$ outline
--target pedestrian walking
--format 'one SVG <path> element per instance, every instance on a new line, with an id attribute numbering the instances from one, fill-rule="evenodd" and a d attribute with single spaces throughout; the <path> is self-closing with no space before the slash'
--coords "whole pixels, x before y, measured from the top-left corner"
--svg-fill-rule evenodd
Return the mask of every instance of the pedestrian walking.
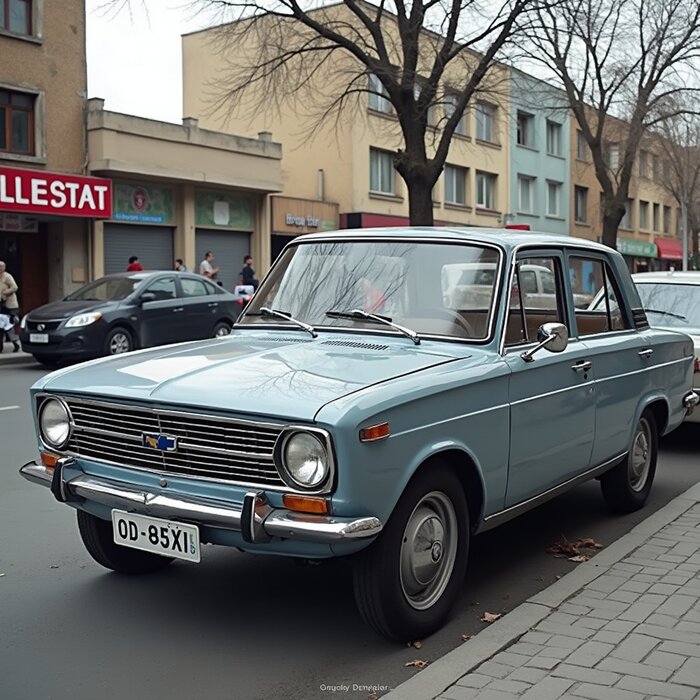
<path id="1" fill-rule="evenodd" d="M 250 255 L 246 255 L 243 260 L 244 264 L 239 276 L 241 285 L 252 286 L 256 291 L 259 284 L 259 281 L 256 275 L 254 268 L 252 267 L 253 259 Z"/>
<path id="2" fill-rule="evenodd" d="M 0 261 L 0 316 L 7 317 L 7 319 L 3 319 L 2 328 L 0 331 L 0 352 L 2 352 L 6 335 L 13 346 L 13 352 L 18 352 L 20 347 L 19 341 L 16 331 L 16 326 L 19 322 L 20 311 L 17 296 L 18 286 L 12 275 L 6 269 L 6 265 L 4 261 Z"/>
<path id="3" fill-rule="evenodd" d="M 141 271 L 144 269 L 137 256 L 131 256 L 128 262 L 127 271 Z"/>
<path id="4" fill-rule="evenodd" d="M 199 268 L 199 273 L 204 276 L 216 282 L 218 276 L 219 268 L 213 266 L 214 255 L 211 251 L 207 251 L 204 258 L 201 262 Z"/>
<path id="5" fill-rule="evenodd" d="M 184 265 L 184 263 L 182 259 L 179 258 L 175 260 L 175 262 L 174 269 L 179 272 L 188 272 L 188 268 Z"/>

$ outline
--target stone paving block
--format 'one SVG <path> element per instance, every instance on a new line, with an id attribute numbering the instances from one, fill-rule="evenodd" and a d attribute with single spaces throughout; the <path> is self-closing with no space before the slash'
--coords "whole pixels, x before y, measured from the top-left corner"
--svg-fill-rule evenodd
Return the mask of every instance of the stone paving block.
<path id="1" fill-rule="evenodd" d="M 641 593 L 645 592 L 649 589 L 652 584 L 648 582 L 639 581 L 635 577 L 635 579 L 628 581 L 620 586 L 620 590 L 631 591 Z"/>
<path id="2" fill-rule="evenodd" d="M 621 620 L 637 622 L 643 622 L 655 611 L 658 606 L 654 604 L 635 603 L 618 616 Z"/>
<path id="3" fill-rule="evenodd" d="M 571 600 L 576 605 L 586 606 L 592 610 L 597 609 L 605 609 L 617 612 L 623 611 L 629 607 L 629 604 L 623 602 L 607 599 L 594 599 L 587 596 L 589 592 L 587 589 L 580 595 Z"/>
<path id="4" fill-rule="evenodd" d="M 698 636 L 695 634 L 671 628 L 667 628 L 657 625 L 645 623 L 638 626 L 636 631 L 641 634 L 657 638 L 666 641 L 680 643 L 684 643 L 690 645 L 699 643 Z"/>
<path id="5" fill-rule="evenodd" d="M 679 555 L 684 557 L 684 558 L 694 554 L 700 549 L 700 543 L 684 542 L 680 542 L 674 546 L 670 553 L 675 555 Z"/>
<path id="6" fill-rule="evenodd" d="M 613 644 L 606 643 L 599 641 L 588 641 L 570 654 L 567 658 L 567 663 L 576 665 L 585 666 L 589 668 L 593 667 L 602 659 L 609 655 L 615 647 Z"/>
<path id="7" fill-rule="evenodd" d="M 630 633 L 636 628 L 637 624 L 633 622 L 629 621 L 617 620 L 613 620 L 606 625 L 604 629 L 605 631 L 614 632 L 622 632 L 626 634 Z"/>
<path id="8" fill-rule="evenodd" d="M 518 700 L 518 695 L 516 694 L 506 692 L 497 690 L 492 690 L 489 688 L 480 690 L 476 696 L 475 695 L 476 700 Z"/>
<path id="9" fill-rule="evenodd" d="M 578 620 L 577 625 L 582 627 L 596 630 L 600 629 L 607 624 L 608 620 L 604 619 L 598 619 L 588 616 L 589 617 L 584 617 Z"/>
<path id="10" fill-rule="evenodd" d="M 560 612 L 554 612 L 547 617 L 546 620 L 551 623 L 558 625 L 563 625 L 565 626 L 572 625 L 578 621 L 578 615 L 567 614 Z"/>
<path id="11" fill-rule="evenodd" d="M 639 595 L 638 602 L 645 604 L 651 605 L 660 606 L 668 601 L 668 596 L 657 594 L 653 594 L 649 592 Z"/>
<path id="12" fill-rule="evenodd" d="M 562 663 L 550 672 L 551 675 L 557 677 L 564 677 L 575 681 L 592 683 L 602 685 L 611 686 L 620 679 L 620 675 L 616 673 L 605 671 L 593 670 L 577 665 Z"/>
<path id="13" fill-rule="evenodd" d="M 700 637 L 700 624 L 695 622 L 688 622 L 684 620 L 679 621 L 674 629 L 685 632 L 694 633 Z"/>
<path id="14" fill-rule="evenodd" d="M 638 573 L 642 567 L 632 564 L 625 562 L 618 562 L 612 566 L 610 570 L 614 573 L 618 572 L 633 573 Z"/>
<path id="15" fill-rule="evenodd" d="M 522 637 L 520 641 L 536 644 L 545 644 L 551 636 L 551 634 L 533 631 L 529 631 Z"/>
<path id="16" fill-rule="evenodd" d="M 479 689 L 457 686 L 451 686 L 439 696 L 439 700 L 473 700 L 476 698 L 480 691 Z"/>
<path id="17" fill-rule="evenodd" d="M 522 681 L 532 684 L 535 684 L 547 676 L 547 671 L 544 669 L 529 667 L 525 666 L 517 669 L 507 676 L 507 680 Z"/>
<path id="18" fill-rule="evenodd" d="M 589 612 L 590 608 L 586 606 L 576 605 L 568 602 L 559 607 L 559 612 L 566 613 L 579 616 L 581 615 L 585 615 Z"/>
<path id="19" fill-rule="evenodd" d="M 609 687 L 587 683 L 574 688 L 570 691 L 573 695 L 586 698 L 590 700 L 640 700 L 640 694 L 613 687 Z"/>
<path id="20" fill-rule="evenodd" d="M 644 663 L 638 663 L 627 661 L 620 659 L 611 657 L 601 661 L 598 668 L 623 675 L 629 675 L 656 681 L 667 681 L 673 672 L 671 670 L 659 667 L 650 666 Z"/>
<path id="21" fill-rule="evenodd" d="M 560 659 L 551 657 L 551 656 L 539 655 L 529 660 L 526 664 L 526 667 L 541 668 L 539 669 L 550 670 L 560 663 Z"/>
<path id="22" fill-rule="evenodd" d="M 513 671 L 513 667 L 505 664 L 501 664 L 496 661 L 497 655 L 493 660 L 487 661 L 479 666 L 477 670 L 478 673 L 495 678 L 504 678 Z"/>
<path id="23" fill-rule="evenodd" d="M 649 655 L 645 661 L 645 663 L 651 666 L 657 666 L 663 668 L 669 669 L 673 671 L 678 669 L 687 659 L 685 656 L 658 651 L 654 651 Z"/>
<path id="24" fill-rule="evenodd" d="M 652 586 L 648 589 L 649 593 L 666 595 L 670 595 L 677 592 L 680 586 L 678 585 L 660 583 Z"/>
<path id="25" fill-rule="evenodd" d="M 538 624 L 536 628 L 538 631 L 549 632 L 565 636 L 576 637 L 582 639 L 586 639 L 592 635 L 594 631 L 589 629 L 563 626 L 551 623 L 546 617 L 542 622 Z"/>
<path id="26" fill-rule="evenodd" d="M 697 571 L 692 573 L 676 570 L 674 572 L 667 575 L 662 578 L 661 583 L 669 583 L 683 586 L 689 582 L 692 582 L 693 577 L 697 575 Z"/>
<path id="27" fill-rule="evenodd" d="M 621 590 L 617 590 L 610 593 L 607 597 L 608 600 L 612 600 L 631 604 L 639 599 L 639 593 L 631 591 Z"/>
<path id="28" fill-rule="evenodd" d="M 671 679 L 672 682 L 692 686 L 697 689 L 700 688 L 700 665 L 696 659 L 688 659 L 683 664 L 681 668 L 675 673 Z"/>
<path id="29" fill-rule="evenodd" d="M 604 630 L 600 630 L 592 639 L 592 641 L 597 641 L 601 642 L 606 643 L 616 644 L 620 642 L 626 637 L 626 633 L 616 632 L 607 632 Z"/>
<path id="30" fill-rule="evenodd" d="M 592 609 L 588 614 L 588 616 L 595 619 L 599 619 L 605 621 L 610 621 L 616 619 L 619 613 L 613 610 L 597 608 L 598 609 Z"/>
<path id="31" fill-rule="evenodd" d="M 609 593 L 617 589 L 623 583 L 628 580 L 629 580 L 630 576 L 616 576 L 608 574 L 604 574 L 588 584 L 585 590 L 588 591 L 599 591 L 605 593 Z"/>
<path id="32" fill-rule="evenodd" d="M 581 639 L 564 635 L 553 635 L 548 641 L 545 646 L 548 648 L 550 647 L 561 648 L 572 650 L 579 648 L 585 641 Z"/>
<path id="33" fill-rule="evenodd" d="M 682 563 L 687 559 L 683 556 L 675 555 L 669 553 L 669 554 L 662 555 L 657 558 L 657 561 L 667 562 L 676 563 L 674 564 Z"/>
<path id="34" fill-rule="evenodd" d="M 679 619 L 666 615 L 662 615 L 658 613 L 654 613 L 648 617 L 645 621 L 646 624 L 655 625 L 666 628 L 670 629 L 674 628 Z"/>
<path id="35" fill-rule="evenodd" d="M 489 685 L 489 689 L 496 690 L 512 693 L 518 696 L 520 696 L 532 687 L 530 684 L 522 681 L 513 681 L 505 679 L 503 680 L 495 680 Z"/>
<path id="36" fill-rule="evenodd" d="M 683 617 L 683 621 L 694 622 L 700 622 L 700 611 L 695 609 L 688 611 Z"/>
<path id="37" fill-rule="evenodd" d="M 546 647 L 542 644 L 533 644 L 521 641 L 510 647 L 509 650 L 517 654 L 529 656 L 534 656 L 542 652 Z"/>
<path id="38" fill-rule="evenodd" d="M 674 568 L 673 564 L 669 563 L 659 563 L 657 559 L 651 557 L 647 558 L 638 556 L 632 556 L 625 561 L 642 567 L 642 572 L 636 576 L 647 574 L 649 568 L 666 573 L 672 571 Z"/>
<path id="39" fill-rule="evenodd" d="M 616 687 L 619 688 L 633 691 L 644 695 L 655 694 L 664 697 L 668 700 L 693 700 L 697 689 L 681 685 L 668 682 L 662 682 L 651 680 L 644 678 L 635 678 L 630 676 L 626 676 L 621 679 Z"/>
<path id="40" fill-rule="evenodd" d="M 633 662 L 639 662 L 651 652 L 659 643 L 658 639 L 635 633 L 632 633 L 616 648 L 611 652 L 611 656 L 621 659 Z"/>
<path id="41" fill-rule="evenodd" d="M 508 650 L 499 653 L 494 657 L 493 661 L 500 664 L 505 664 L 513 668 L 517 668 L 525 664 L 529 660 L 530 656 L 513 652 L 512 647 Z"/>
<path id="42" fill-rule="evenodd" d="M 522 696 L 519 700 L 558 700 L 563 692 L 567 690 L 573 685 L 573 681 L 562 678 L 555 678 L 549 677 L 544 679 L 535 685 Z"/>
<path id="43" fill-rule="evenodd" d="M 697 601 L 697 599 L 693 597 L 676 593 L 670 596 L 656 611 L 659 614 L 665 614 L 680 617 L 690 610 Z"/>
<path id="44" fill-rule="evenodd" d="M 468 673 L 457 681 L 456 685 L 464 686 L 474 688 L 481 688 L 493 681 L 493 678 L 479 673 Z"/>
<path id="45" fill-rule="evenodd" d="M 653 540 L 651 540 L 637 549 L 634 556 L 638 558 L 648 558 L 655 559 L 660 555 L 666 554 L 669 548 L 666 546 L 660 546 L 652 544 Z"/>

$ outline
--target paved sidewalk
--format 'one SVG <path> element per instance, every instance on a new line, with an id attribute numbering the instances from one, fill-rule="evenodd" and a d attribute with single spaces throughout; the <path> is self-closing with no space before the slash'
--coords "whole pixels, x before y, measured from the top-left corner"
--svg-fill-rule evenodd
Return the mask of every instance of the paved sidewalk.
<path id="1" fill-rule="evenodd" d="M 382 700 L 574 700 L 692 700 L 700 697 L 700 484 L 695 485 L 591 559 L 496 622 L 383 697 Z"/>
<path id="2" fill-rule="evenodd" d="M 14 353 L 12 344 L 9 342 L 5 342 L 0 353 L 0 366 L 3 366 L 7 364 L 28 363 L 35 362 L 31 355 L 20 350 L 19 352 Z"/>

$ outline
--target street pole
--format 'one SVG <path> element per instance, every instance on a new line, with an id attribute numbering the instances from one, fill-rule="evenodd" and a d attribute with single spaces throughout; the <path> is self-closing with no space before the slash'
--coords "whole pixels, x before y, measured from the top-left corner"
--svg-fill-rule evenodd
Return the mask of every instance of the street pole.
<path id="1" fill-rule="evenodd" d="M 688 271 L 688 223 L 687 218 L 688 210 L 686 196 L 684 195 L 681 202 L 681 216 L 682 236 L 683 250 L 682 271 Z"/>

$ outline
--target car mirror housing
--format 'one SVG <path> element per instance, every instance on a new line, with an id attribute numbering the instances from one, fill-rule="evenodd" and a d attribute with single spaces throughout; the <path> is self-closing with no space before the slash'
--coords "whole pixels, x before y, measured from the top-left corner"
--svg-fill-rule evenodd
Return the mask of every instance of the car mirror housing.
<path id="1" fill-rule="evenodd" d="M 139 299 L 139 303 L 142 304 L 152 301 L 156 300 L 156 294 L 153 292 L 146 291 L 141 294 L 141 295 Z"/>
<path id="2" fill-rule="evenodd" d="M 529 362 L 533 361 L 533 357 L 536 352 L 543 347 L 552 352 L 556 353 L 564 351 L 568 345 L 568 329 L 564 324 L 558 323 L 545 323 L 540 326 L 538 330 L 538 344 L 533 348 L 522 353 L 521 357 L 524 361 Z"/>

